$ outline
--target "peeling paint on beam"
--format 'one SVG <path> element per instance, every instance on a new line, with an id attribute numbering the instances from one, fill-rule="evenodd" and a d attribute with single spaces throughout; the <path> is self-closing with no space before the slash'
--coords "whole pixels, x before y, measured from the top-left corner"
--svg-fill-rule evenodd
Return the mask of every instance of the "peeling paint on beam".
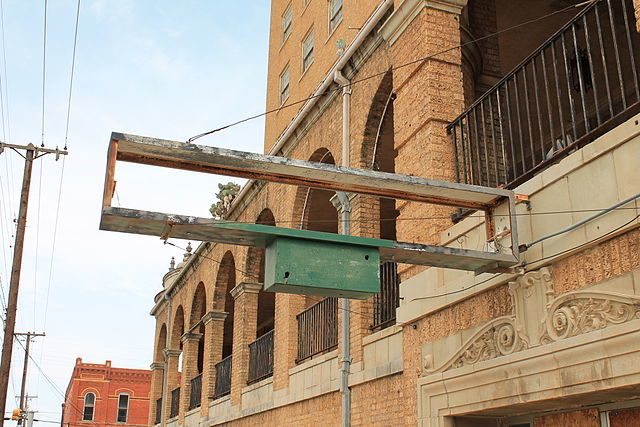
<path id="1" fill-rule="evenodd" d="M 239 223 L 213 219 L 169 214 L 122 208 L 109 207 L 104 209 L 100 226 L 102 230 L 113 231 L 232 244 L 246 246 L 264 247 L 275 238 L 284 237 L 302 239 L 309 241 L 341 243 L 379 248 L 381 261 L 392 261 L 411 264 L 476 271 L 499 272 L 516 264 L 517 260 L 513 255 L 403 242 L 343 235 L 254 224 Z M 167 235 L 167 224 L 171 224 L 170 235 Z"/>
<path id="2" fill-rule="evenodd" d="M 423 178 L 319 163 L 238 151 L 118 133 L 112 133 L 111 148 L 117 150 L 117 160 L 143 164 L 260 180 L 317 188 L 371 195 L 389 198 L 476 209 L 480 209 L 494 205 L 502 199 L 513 197 L 513 192 L 506 190 L 448 182 Z"/>

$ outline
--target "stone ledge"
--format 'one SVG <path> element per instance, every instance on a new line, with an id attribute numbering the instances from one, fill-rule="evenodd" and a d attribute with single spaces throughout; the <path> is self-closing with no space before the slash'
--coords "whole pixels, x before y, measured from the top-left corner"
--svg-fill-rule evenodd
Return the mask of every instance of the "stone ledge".
<path id="1" fill-rule="evenodd" d="M 336 349 L 324 354 L 306 361 L 294 367 L 289 369 L 289 376 L 311 368 L 324 362 L 338 357 L 338 350 Z"/>
<path id="2" fill-rule="evenodd" d="M 362 339 L 362 345 L 364 346 L 370 344 L 388 337 L 395 334 L 402 332 L 402 326 L 397 324 L 393 325 L 367 336 Z"/>
<path id="3" fill-rule="evenodd" d="M 592 399 L 606 399 L 607 391 L 614 388 L 636 385 L 640 380 L 637 366 L 640 361 L 640 319 L 565 339 L 502 357 L 419 378 L 417 384 L 419 392 L 418 413 L 422 425 L 440 425 L 446 416 L 474 413 L 508 413 L 508 406 L 531 404 L 550 399 L 558 399 L 584 393 L 592 393 Z"/>

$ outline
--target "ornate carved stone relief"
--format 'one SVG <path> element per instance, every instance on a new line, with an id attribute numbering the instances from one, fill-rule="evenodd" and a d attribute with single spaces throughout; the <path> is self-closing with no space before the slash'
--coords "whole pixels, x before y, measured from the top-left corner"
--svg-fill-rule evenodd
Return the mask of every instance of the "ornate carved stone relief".
<path id="1" fill-rule="evenodd" d="M 509 284 L 509 292 L 512 300 L 513 314 L 494 319 L 481 326 L 447 361 L 436 365 L 432 354 L 423 355 L 423 375 L 454 369 L 503 356 L 529 348 L 550 343 L 554 341 L 597 330 L 636 319 L 640 319 L 640 296 L 619 294 L 614 292 L 582 290 L 571 292 L 553 299 L 553 283 L 550 269 L 544 268 L 525 274 Z"/>
<path id="2" fill-rule="evenodd" d="M 605 328 L 617 324 L 640 318 L 640 297 L 609 292 L 593 291 L 575 291 L 563 295 L 557 298 L 549 305 L 545 320 L 546 332 L 542 343 L 547 343 L 561 339 Z"/>

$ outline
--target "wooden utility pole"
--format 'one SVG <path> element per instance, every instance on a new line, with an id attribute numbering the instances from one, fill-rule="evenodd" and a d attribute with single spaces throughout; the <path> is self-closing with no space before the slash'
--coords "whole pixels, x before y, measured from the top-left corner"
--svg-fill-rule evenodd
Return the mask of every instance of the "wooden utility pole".
<path id="1" fill-rule="evenodd" d="M 45 333 L 26 332 L 28 333 L 15 333 L 14 336 L 26 336 L 26 341 L 24 363 L 22 381 L 21 385 L 20 400 L 20 405 L 19 410 L 26 411 L 25 403 L 26 397 L 26 383 L 28 366 L 28 362 L 30 355 L 29 351 L 31 339 L 32 337 L 41 336 L 45 336 Z M 18 420 L 18 425 L 22 424 L 22 420 Z"/>
<path id="2" fill-rule="evenodd" d="M 50 149 L 42 147 L 35 147 L 32 143 L 26 146 L 0 143 L 0 154 L 6 148 L 10 148 L 19 154 L 25 159 L 25 163 L 16 234 L 10 283 L 9 294 L 0 367 L 0 413 L 4 414 L 5 410 L 12 354 L 20 277 L 27 215 L 28 201 L 30 188 L 33 160 L 50 153 L 56 154 L 56 161 L 60 155 L 68 154 L 66 150 Z M 0 416 L 0 427 L 4 425 L 4 420 Z M 26 150 L 25 156 L 17 150 Z"/>

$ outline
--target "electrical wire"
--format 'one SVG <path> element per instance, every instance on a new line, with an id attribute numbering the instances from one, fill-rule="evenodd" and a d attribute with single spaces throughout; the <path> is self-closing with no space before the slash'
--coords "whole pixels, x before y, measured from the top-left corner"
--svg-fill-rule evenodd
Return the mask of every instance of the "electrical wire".
<path id="1" fill-rule="evenodd" d="M 31 355 L 32 354 L 28 354 L 28 357 L 36 367 L 41 374 L 54 391 L 60 395 L 66 403 L 66 396 L 56 384 L 49 377 L 44 371 L 41 367 Z M 81 414 L 82 410 L 72 403 L 74 402 L 68 402 L 71 406 L 71 407 L 77 411 Z M 19 344 L 26 353 L 26 348 L 21 341 L 14 337 Z"/>
<path id="2" fill-rule="evenodd" d="M 629 225 L 640 218 L 640 214 L 629 221 L 616 228 L 593 239 L 565 250 L 531 261 L 522 264 L 523 267 L 527 265 L 535 264 L 576 250 L 582 247 L 587 246 L 612 234 Z M 433 299 L 451 295 L 467 291 L 470 289 L 474 288 L 498 277 L 495 275 L 491 277 L 465 288 L 440 294 L 414 298 L 408 302 L 410 302 L 418 300 Z M 505 273 L 497 273 L 499 275 Z"/>
<path id="3" fill-rule="evenodd" d="M 616 232 L 627 226 L 640 218 L 640 213 L 632 219 L 618 227 L 593 239 L 568 249 L 532 261 L 528 261 L 525 265 L 523 262 L 522 266 L 533 264 L 571 252 L 582 247 L 587 246 Z M 419 300 L 433 299 L 456 294 L 464 292 L 479 286 L 496 278 L 498 276 L 495 275 L 465 288 L 440 294 L 414 298 L 408 302 Z M 243 274 L 250 278 L 259 280 L 258 276 L 241 269 L 239 269 L 234 266 L 234 270 Z M 192 254 L 212 261 L 221 265 L 223 264 L 223 262 L 202 254 L 197 253 L 197 251 Z M 177 248 L 186 251 L 186 249 L 168 241 L 164 243 Z M 350 310 L 347 310 L 352 313 L 361 314 L 361 313 Z M 323 299 L 315 300 L 316 303 Z M 339 306 L 339 309 L 344 310 L 341 306 Z M 499 275 L 505 273 L 497 273 Z"/>
<path id="4" fill-rule="evenodd" d="M 601 0 L 590 0 L 579 4 L 569 6 L 534 19 L 529 20 L 486 35 L 464 43 L 459 44 L 432 54 L 404 63 L 353 81 L 346 85 L 339 85 L 333 89 L 329 89 L 323 93 L 314 95 L 255 115 L 250 116 L 209 131 L 198 134 L 189 138 L 186 142 L 191 143 L 196 140 L 201 138 L 261 117 L 289 108 L 319 97 L 335 92 L 340 91 L 345 87 L 351 87 L 355 85 L 383 75 L 390 71 L 396 70 L 429 60 L 446 53 L 496 36 L 501 34 L 524 26 L 529 25 L 559 14 L 564 13 L 581 6 L 585 8 L 595 2 Z"/>
<path id="5" fill-rule="evenodd" d="M 397 218 L 350 219 L 349 222 L 354 223 L 366 224 L 367 223 L 388 222 L 397 221 L 395 222 L 412 221 L 435 220 L 451 220 L 451 216 L 439 215 L 441 216 L 433 216 Z M 514 213 L 513 216 L 520 217 L 524 217 L 542 215 L 552 215 L 582 213 L 601 212 L 606 208 L 591 208 L 589 209 L 580 209 L 553 211 L 544 211 L 534 212 Z M 305 223 L 310 224 L 343 223 L 345 220 L 339 218 L 337 219 L 315 220 L 309 220 Z M 300 220 L 275 220 L 275 225 L 293 224 L 299 226 Z M 249 224 L 253 224 L 256 222 L 248 221 L 233 221 L 219 220 L 220 224 L 230 223 Z M 611 210 L 613 211 L 620 210 L 630 210 L 634 211 L 639 208 L 633 207 L 618 207 Z M 485 214 L 481 215 L 468 215 L 463 218 L 485 218 Z M 502 217 L 510 217 L 510 214 L 494 214 L 491 216 L 495 218 Z"/>
<path id="6" fill-rule="evenodd" d="M 48 316 L 48 310 L 50 297 L 50 293 L 53 275 L 53 270 L 59 220 L 63 185 L 66 162 L 66 156 L 63 156 L 59 184 L 53 235 L 46 293 L 45 302 L 45 307 L 43 317 L 43 330 L 46 331 Z M 78 0 L 77 3 L 74 30 L 74 37 L 71 64 L 67 110 L 64 141 L 64 150 L 68 150 L 68 140 L 70 121 L 70 117 L 75 69 L 78 36 L 80 12 L 81 8 L 81 0 Z M 41 344 L 40 361 L 42 361 L 45 347 L 44 342 Z M 39 387 L 39 378 L 38 380 L 38 389 Z"/>
<path id="7" fill-rule="evenodd" d="M 47 11 L 48 1 L 44 0 L 44 14 L 43 37 L 43 55 L 42 78 L 42 102 L 41 125 L 41 146 L 44 147 L 45 121 L 45 99 L 46 77 L 46 64 L 47 30 Z"/>

